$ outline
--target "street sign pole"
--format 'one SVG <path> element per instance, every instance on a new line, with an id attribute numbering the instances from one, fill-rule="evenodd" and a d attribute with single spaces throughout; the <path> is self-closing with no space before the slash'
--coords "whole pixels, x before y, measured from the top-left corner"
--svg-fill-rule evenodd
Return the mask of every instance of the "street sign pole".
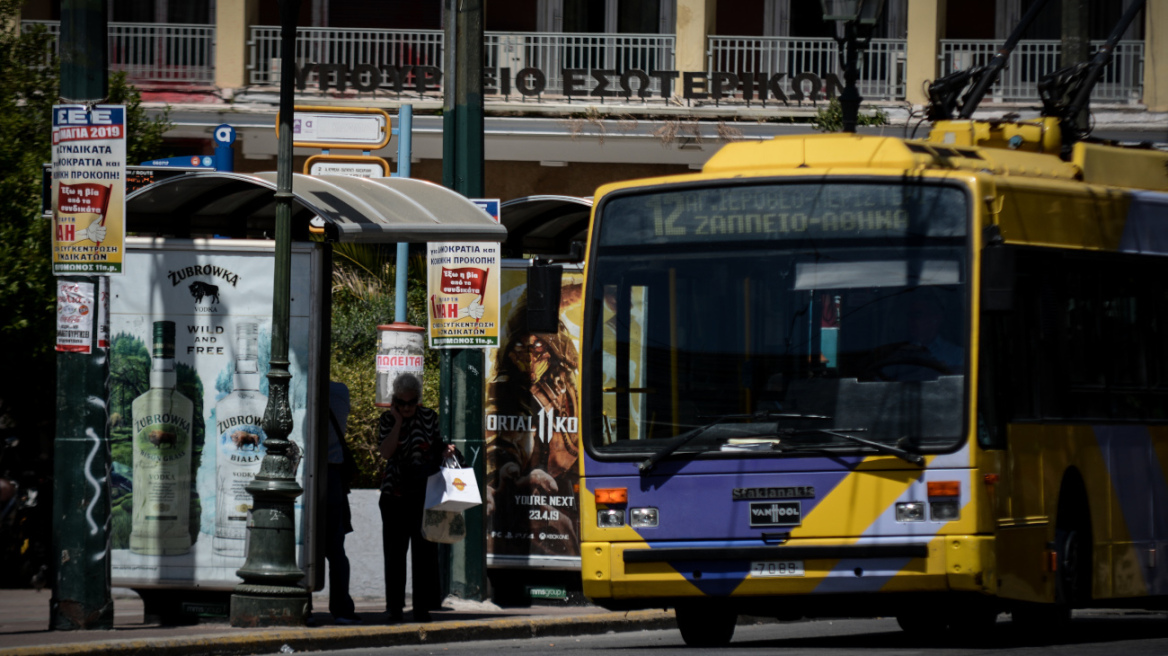
<path id="1" fill-rule="evenodd" d="M 484 194 L 483 97 L 482 92 L 483 0 L 447 0 L 446 43 L 454 45 L 445 62 L 445 93 L 443 149 L 443 184 L 469 198 L 481 198 Z M 444 431 L 472 463 L 481 489 L 486 478 L 483 427 L 484 359 L 482 349 L 442 349 L 441 356 L 440 408 Z M 465 599 L 481 600 L 487 597 L 485 506 L 478 506 L 465 512 L 467 539 L 452 546 L 452 570 L 451 591 Z"/>
<path id="2" fill-rule="evenodd" d="M 59 352 L 57 356 L 57 393 L 54 456 L 53 537 L 56 569 L 50 608 L 50 628 L 54 630 L 106 630 L 114 628 L 110 573 L 109 546 L 111 503 L 108 480 L 112 460 L 107 431 L 108 399 L 108 352 L 99 349 L 97 323 L 100 314 L 92 304 L 88 312 L 78 311 L 79 316 L 88 318 L 89 348 L 82 352 Z M 60 45 L 61 95 L 65 102 L 92 104 L 103 101 L 107 95 L 107 9 L 105 0 L 62 0 Z M 69 290 L 87 291 L 99 304 L 105 276 L 72 276 L 58 278 L 59 316 L 68 306 L 83 307 L 73 303 Z"/>

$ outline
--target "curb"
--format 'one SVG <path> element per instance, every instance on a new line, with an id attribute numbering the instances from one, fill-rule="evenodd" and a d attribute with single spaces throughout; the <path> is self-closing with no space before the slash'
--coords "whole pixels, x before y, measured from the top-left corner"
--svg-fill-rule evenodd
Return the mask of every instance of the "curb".
<path id="1" fill-rule="evenodd" d="M 459 642 L 481 640 L 523 639 L 550 636 L 567 636 L 673 628 L 676 624 L 673 613 L 661 611 L 635 611 L 564 618 L 537 618 L 458 621 L 388 626 L 329 627 L 262 630 L 242 635 L 237 633 L 163 638 L 112 640 L 84 643 L 42 645 L 0 650 L 2 656 L 144 656 L 158 654 L 177 656 L 213 653 L 220 655 L 241 655 L 263 653 L 277 653 L 286 645 L 296 651 L 334 650 Z"/>

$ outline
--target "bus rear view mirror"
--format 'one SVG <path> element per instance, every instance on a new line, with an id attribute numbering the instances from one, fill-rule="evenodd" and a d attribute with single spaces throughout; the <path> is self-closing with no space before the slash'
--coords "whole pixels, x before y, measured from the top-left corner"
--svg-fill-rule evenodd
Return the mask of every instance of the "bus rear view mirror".
<path id="1" fill-rule="evenodd" d="M 1013 307 L 1015 268 L 1014 251 L 1002 244 L 988 245 L 983 249 L 981 263 L 981 311 L 998 312 L 1010 311 Z"/>
<path id="2" fill-rule="evenodd" d="M 559 331 L 559 313 L 561 297 L 561 283 L 563 267 L 559 265 L 551 265 L 537 261 L 527 271 L 527 330 L 533 333 L 554 333 Z"/>

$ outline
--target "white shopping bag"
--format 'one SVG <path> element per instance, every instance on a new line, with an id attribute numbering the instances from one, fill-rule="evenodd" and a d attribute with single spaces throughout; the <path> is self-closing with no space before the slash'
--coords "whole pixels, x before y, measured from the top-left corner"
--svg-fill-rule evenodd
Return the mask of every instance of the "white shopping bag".
<path id="1" fill-rule="evenodd" d="M 424 508 L 428 509 L 458 512 L 481 504 L 481 498 L 473 469 L 469 468 L 459 468 L 454 460 L 448 460 L 439 472 L 429 477 Z"/>
<path id="2" fill-rule="evenodd" d="M 427 509 L 423 511 L 423 518 L 421 530 L 422 537 L 428 541 L 437 543 L 452 544 L 461 541 L 465 536 L 466 532 L 465 521 L 461 512 L 457 512 Z"/>

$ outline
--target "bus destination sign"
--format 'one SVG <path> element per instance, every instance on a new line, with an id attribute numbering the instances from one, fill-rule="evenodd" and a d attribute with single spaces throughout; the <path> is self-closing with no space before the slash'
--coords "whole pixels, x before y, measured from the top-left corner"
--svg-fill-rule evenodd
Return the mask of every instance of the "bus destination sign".
<path id="1" fill-rule="evenodd" d="M 965 234 L 965 208 L 963 192 L 951 187 L 910 185 L 846 184 L 803 184 L 740 186 L 694 189 L 613 199 L 602 213 L 601 242 L 608 245 L 679 242 L 729 241 L 747 239 L 856 238 L 904 237 L 909 235 L 939 237 L 961 236 Z"/>

